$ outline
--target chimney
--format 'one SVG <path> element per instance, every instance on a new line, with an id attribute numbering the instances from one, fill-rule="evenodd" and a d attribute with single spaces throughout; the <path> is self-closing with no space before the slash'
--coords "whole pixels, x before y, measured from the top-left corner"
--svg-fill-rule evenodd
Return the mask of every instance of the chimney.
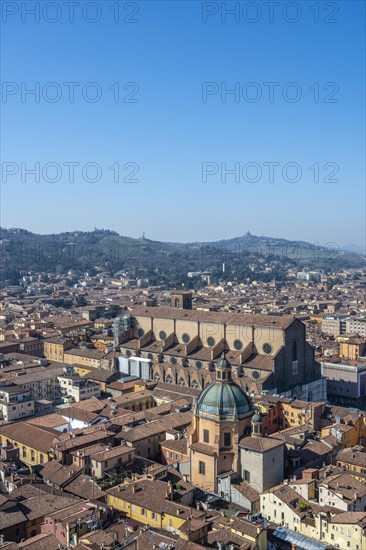
<path id="1" fill-rule="evenodd" d="M 169 479 L 166 494 L 166 499 L 169 500 L 173 500 L 173 485 L 171 481 Z"/>

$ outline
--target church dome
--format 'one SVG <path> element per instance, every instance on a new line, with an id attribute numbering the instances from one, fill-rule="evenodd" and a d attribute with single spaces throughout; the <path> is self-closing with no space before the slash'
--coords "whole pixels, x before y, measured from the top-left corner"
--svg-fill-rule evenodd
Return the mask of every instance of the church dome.
<path id="1" fill-rule="evenodd" d="M 254 409 L 250 399 L 246 392 L 237 384 L 233 381 L 231 373 L 231 366 L 223 351 L 221 358 L 216 367 L 216 380 L 205 388 L 198 397 L 196 405 L 196 415 L 203 417 L 213 417 L 220 420 L 238 420 L 245 416 Z"/>
<path id="2" fill-rule="evenodd" d="M 196 413 L 200 416 L 208 415 L 217 417 L 224 420 L 230 417 L 236 419 L 241 417 L 254 409 L 249 397 L 243 389 L 233 381 L 231 380 L 226 383 L 214 382 L 206 387 L 202 392 L 198 398 L 196 406 Z"/>

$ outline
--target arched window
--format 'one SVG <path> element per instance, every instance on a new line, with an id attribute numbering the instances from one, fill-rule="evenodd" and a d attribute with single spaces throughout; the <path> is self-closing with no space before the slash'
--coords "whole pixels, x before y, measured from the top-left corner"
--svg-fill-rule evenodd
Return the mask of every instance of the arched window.
<path id="1" fill-rule="evenodd" d="M 194 389 L 198 389 L 198 384 L 196 380 L 194 380 L 191 385 L 192 388 Z"/>

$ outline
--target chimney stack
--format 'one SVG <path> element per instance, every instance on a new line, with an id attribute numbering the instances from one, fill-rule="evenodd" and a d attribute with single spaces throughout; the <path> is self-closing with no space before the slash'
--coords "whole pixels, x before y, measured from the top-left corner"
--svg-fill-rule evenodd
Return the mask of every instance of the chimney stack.
<path id="1" fill-rule="evenodd" d="M 166 493 L 166 499 L 169 500 L 173 500 L 173 485 L 171 481 L 169 479 L 168 484 L 168 485 Z"/>

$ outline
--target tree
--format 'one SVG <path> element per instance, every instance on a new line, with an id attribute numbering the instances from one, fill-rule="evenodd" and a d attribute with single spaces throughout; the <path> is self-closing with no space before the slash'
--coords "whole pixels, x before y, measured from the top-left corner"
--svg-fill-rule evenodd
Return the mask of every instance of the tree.
<path id="1" fill-rule="evenodd" d="M 85 297 L 86 296 L 80 295 L 82 296 L 78 296 L 76 300 L 76 306 L 79 307 L 83 307 L 87 305 L 87 301 Z"/>
<path id="2" fill-rule="evenodd" d="M 116 304 L 112 304 L 106 311 L 105 310 L 104 317 L 108 319 L 112 319 L 118 316 L 121 311 L 121 307 L 118 305 Z"/>

